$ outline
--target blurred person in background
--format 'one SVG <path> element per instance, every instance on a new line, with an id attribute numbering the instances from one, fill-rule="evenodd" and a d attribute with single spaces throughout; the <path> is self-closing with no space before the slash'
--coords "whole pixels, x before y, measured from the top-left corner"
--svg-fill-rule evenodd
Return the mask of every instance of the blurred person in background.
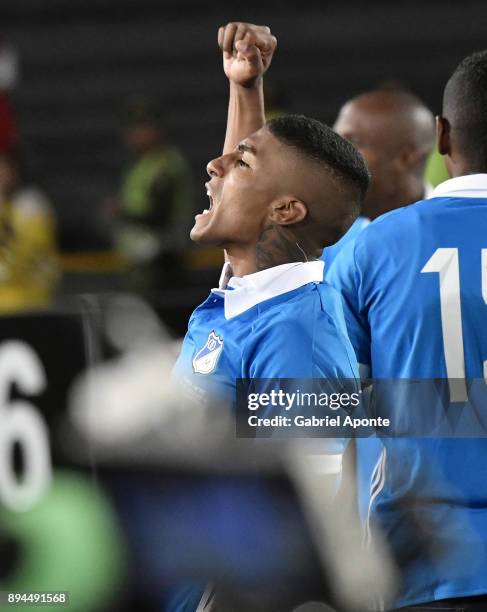
<path id="1" fill-rule="evenodd" d="M 14 48 L 9 45 L 6 41 L 0 39 L 0 151 L 9 152 L 15 151 L 18 145 L 19 139 L 18 129 L 11 97 L 11 92 L 16 83 L 18 75 L 18 56 Z"/>
<path id="2" fill-rule="evenodd" d="M 362 214 L 343 238 L 334 245 L 325 249 L 322 256 L 326 266 L 325 270 L 330 268 L 338 253 L 372 220 L 389 211 L 412 203 L 427 196 L 431 191 L 431 187 L 425 183 L 424 176 L 426 164 L 435 142 L 434 116 L 418 97 L 407 91 L 399 89 L 379 89 L 367 92 L 349 100 L 341 109 L 334 126 L 337 133 L 349 140 L 356 146 L 367 162 L 371 175 L 371 183 L 364 202 Z"/>
<path id="3" fill-rule="evenodd" d="M 126 143 L 135 158 L 123 177 L 120 195 L 119 215 L 115 235 L 116 247 L 126 267 L 126 280 L 129 289 L 141 293 L 152 293 L 180 282 L 182 261 L 182 254 L 189 242 L 188 236 L 193 214 L 192 181 L 189 166 L 180 151 L 168 142 L 164 132 L 158 107 L 152 100 L 140 98 L 129 102 L 127 112 Z"/>
<path id="4" fill-rule="evenodd" d="M 10 93 L 17 82 L 18 74 L 18 56 L 16 50 L 5 41 L 0 39 L 0 312 L 4 313 L 46 306 L 52 303 L 59 276 L 59 265 L 56 234 L 56 224 L 53 210 L 46 196 L 38 189 L 26 183 L 18 153 L 19 143 L 19 135 Z"/>
<path id="5" fill-rule="evenodd" d="M 1 152 L 0 157 L 0 312 L 4 313 L 49 305 L 53 299 L 59 275 L 59 267 L 56 236 L 56 225 L 54 213 L 48 200 L 39 189 L 24 184 L 18 158 L 15 153 Z"/>

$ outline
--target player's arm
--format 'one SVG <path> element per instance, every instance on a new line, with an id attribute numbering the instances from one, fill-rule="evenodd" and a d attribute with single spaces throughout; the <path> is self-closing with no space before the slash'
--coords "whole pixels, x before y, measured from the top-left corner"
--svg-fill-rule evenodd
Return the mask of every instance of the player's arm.
<path id="1" fill-rule="evenodd" d="M 361 276 L 361 266 L 356 257 L 356 242 L 354 239 L 344 247 L 337 256 L 326 277 L 326 281 L 334 287 L 342 295 L 345 320 L 349 337 L 356 354 L 360 372 L 362 378 L 369 378 L 371 361 L 370 352 L 370 331 L 366 311 L 363 305 L 363 290 Z"/>
<path id="2" fill-rule="evenodd" d="M 265 124 L 263 85 L 263 76 L 269 67 L 278 42 L 267 26 L 261 26 L 245 23 L 234 22 L 220 28 L 218 34 L 218 42 L 223 54 L 223 65 L 225 73 L 229 80 L 230 88 L 226 135 L 223 152 L 224 154 L 234 150 L 241 140 L 260 129 Z"/>

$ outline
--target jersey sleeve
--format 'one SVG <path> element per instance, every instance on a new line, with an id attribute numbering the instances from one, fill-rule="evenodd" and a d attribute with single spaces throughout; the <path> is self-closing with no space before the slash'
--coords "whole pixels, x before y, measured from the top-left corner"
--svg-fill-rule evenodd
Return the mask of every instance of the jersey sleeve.
<path id="1" fill-rule="evenodd" d="M 362 271 L 357 256 L 357 241 L 353 240 L 343 248 L 336 258 L 333 265 L 326 275 L 326 280 L 342 295 L 345 319 L 350 340 L 355 351 L 359 364 L 370 368 L 371 361 L 370 354 L 370 331 L 364 297 L 364 288 Z"/>

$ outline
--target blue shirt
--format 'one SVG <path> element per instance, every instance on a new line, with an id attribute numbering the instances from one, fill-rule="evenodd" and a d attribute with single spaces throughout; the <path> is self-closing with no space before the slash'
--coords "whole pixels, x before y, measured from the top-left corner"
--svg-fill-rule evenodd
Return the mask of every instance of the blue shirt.
<path id="1" fill-rule="evenodd" d="M 472 175 L 449 180 L 437 187 L 431 198 L 384 215 L 373 222 L 341 253 L 327 277 L 329 282 L 342 291 L 349 334 L 359 362 L 369 367 L 373 379 L 458 379 L 446 388 L 448 408 L 452 412 L 476 399 L 479 415 L 487 410 L 485 389 L 481 380 L 487 371 L 487 175 Z M 404 574 L 404 583 L 397 607 L 441 599 L 487 593 L 487 438 L 454 439 L 440 438 L 384 438 L 382 454 L 372 478 L 369 517 L 381 525 L 396 554 Z M 425 422 L 412 425 L 427 428 L 433 407 L 428 401 L 411 403 L 407 393 L 393 405 L 397 415 L 406 422 L 410 411 Z M 477 379 L 470 387 L 463 381 Z M 367 523 L 367 537 L 372 537 Z"/>
<path id="2" fill-rule="evenodd" d="M 224 268 L 220 285 L 226 289 L 213 289 L 206 301 L 196 308 L 191 317 L 174 373 L 191 399 L 197 402 L 209 402 L 216 396 L 231 408 L 235 408 L 237 378 L 359 378 L 355 355 L 347 334 L 341 299 L 338 293 L 323 280 L 323 261 L 286 264 L 239 278 L 228 278 L 229 267 Z M 202 591 L 195 588 L 183 596 L 179 592 L 168 607 L 171 612 L 191 612 L 194 608 L 194 600 Z M 331 440 L 325 451 L 335 454 L 344 444 Z"/>
<path id="3" fill-rule="evenodd" d="M 359 515 L 363 521 L 367 515 L 370 496 L 370 479 L 381 452 L 382 447 L 378 439 L 373 436 L 368 438 L 358 438 L 356 441 L 356 458 L 357 482 L 357 498 L 359 509 Z M 331 246 L 324 249 L 320 259 L 325 262 L 325 278 L 329 274 L 330 270 L 335 263 L 339 254 L 344 250 L 347 254 L 345 258 L 338 258 L 340 266 L 348 265 L 348 260 L 353 252 L 353 245 L 357 237 L 362 230 L 367 227 L 370 221 L 367 217 L 359 216 L 346 233 L 338 242 Z"/>
<path id="4" fill-rule="evenodd" d="M 239 278 L 230 278 L 226 289 L 213 289 L 206 301 L 193 312 L 178 361 L 175 367 L 175 375 L 182 379 L 187 391 L 201 402 L 214 395 L 226 398 L 230 404 L 235 403 L 236 378 L 358 378 L 356 359 L 347 334 L 340 296 L 333 288 L 323 281 L 323 261 L 314 261 L 309 263 L 286 264 Z"/>

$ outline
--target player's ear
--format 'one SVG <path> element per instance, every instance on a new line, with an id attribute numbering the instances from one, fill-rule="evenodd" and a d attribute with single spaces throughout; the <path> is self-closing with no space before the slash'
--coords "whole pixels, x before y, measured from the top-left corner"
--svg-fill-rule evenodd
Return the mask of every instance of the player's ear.
<path id="1" fill-rule="evenodd" d="M 287 197 L 282 197 L 272 203 L 270 208 L 269 219 L 273 222 L 279 225 L 289 225 L 297 223 L 304 220 L 308 213 L 308 209 L 305 203 L 298 199 L 292 196 Z"/>
<path id="2" fill-rule="evenodd" d="M 451 151 L 450 128 L 449 121 L 445 117 L 441 116 L 436 116 L 436 124 L 437 144 L 438 150 L 441 155 L 449 155 Z"/>

